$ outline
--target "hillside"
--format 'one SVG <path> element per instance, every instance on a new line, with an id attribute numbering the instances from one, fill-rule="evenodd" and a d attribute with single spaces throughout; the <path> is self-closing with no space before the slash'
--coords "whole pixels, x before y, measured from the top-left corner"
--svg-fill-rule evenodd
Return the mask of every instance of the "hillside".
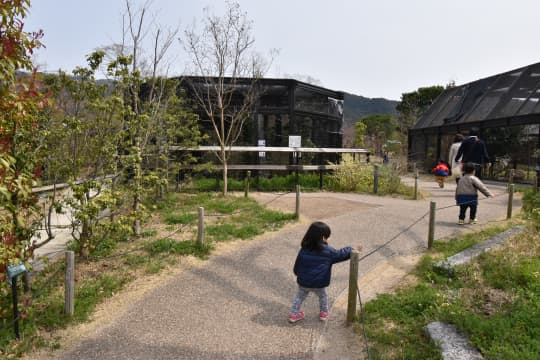
<path id="1" fill-rule="evenodd" d="M 398 101 L 383 99 L 385 98 L 368 98 L 361 96 L 345 93 L 344 102 L 344 133 L 343 138 L 344 146 L 352 146 L 354 135 L 354 124 L 364 116 L 372 114 L 390 114 L 396 116 L 397 114 L 396 108 Z"/>
<path id="2" fill-rule="evenodd" d="M 368 98 L 361 96 L 345 93 L 344 104 L 344 114 L 345 128 L 350 126 L 363 117 L 370 114 L 386 114 L 397 115 L 396 108 L 398 101 L 383 99 L 385 98 Z"/>

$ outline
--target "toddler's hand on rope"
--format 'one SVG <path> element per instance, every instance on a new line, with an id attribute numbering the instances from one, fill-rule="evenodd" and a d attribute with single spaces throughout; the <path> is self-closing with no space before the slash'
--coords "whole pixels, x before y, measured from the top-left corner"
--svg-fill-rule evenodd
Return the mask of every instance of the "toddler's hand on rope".
<path id="1" fill-rule="evenodd" d="M 356 250 L 360 252 L 363 250 L 363 246 L 361 245 L 359 245 L 355 247 Z"/>

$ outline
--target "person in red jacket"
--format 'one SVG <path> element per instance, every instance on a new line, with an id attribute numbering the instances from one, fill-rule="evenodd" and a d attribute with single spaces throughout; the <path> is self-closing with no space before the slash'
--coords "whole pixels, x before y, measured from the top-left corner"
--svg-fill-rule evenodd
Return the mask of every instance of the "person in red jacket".
<path id="1" fill-rule="evenodd" d="M 448 166 L 443 160 L 439 159 L 437 162 L 437 165 L 433 168 L 431 172 L 435 175 L 435 179 L 437 183 L 438 183 L 440 188 L 443 188 L 444 186 L 445 181 L 449 174 L 449 170 Z"/>

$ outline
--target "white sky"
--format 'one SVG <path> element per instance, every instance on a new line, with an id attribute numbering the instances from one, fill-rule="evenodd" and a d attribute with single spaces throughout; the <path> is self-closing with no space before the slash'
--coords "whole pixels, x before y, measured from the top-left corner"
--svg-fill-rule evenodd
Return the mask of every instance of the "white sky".
<path id="1" fill-rule="evenodd" d="M 298 74 L 315 78 L 325 87 L 368 97 L 382 97 L 399 101 L 401 93 L 413 91 L 420 87 L 446 84 L 453 80 L 458 85 L 534 63 L 540 62 L 540 1 L 535 0 L 251 0 L 237 0 L 252 21 L 256 49 L 263 54 L 277 48 L 279 52 L 268 77 L 282 77 L 288 74 Z M 38 50 L 37 61 L 43 70 L 54 71 L 60 69 L 70 71 L 76 66 L 85 65 L 85 56 L 97 47 L 118 42 L 121 38 L 121 15 L 125 8 L 125 0 L 34 0 L 24 29 L 29 31 L 43 28 L 45 49 Z M 204 7 L 209 6 L 220 15 L 224 7 L 224 0 L 153 0 L 150 8 L 161 28 L 180 27 L 182 33 L 188 25 L 201 19 Z M 187 59 L 181 53 L 181 45 L 176 43 L 172 51 L 177 55 L 173 73 L 182 73 Z M 142 5 L 144 0 L 133 0 L 135 7 Z"/>

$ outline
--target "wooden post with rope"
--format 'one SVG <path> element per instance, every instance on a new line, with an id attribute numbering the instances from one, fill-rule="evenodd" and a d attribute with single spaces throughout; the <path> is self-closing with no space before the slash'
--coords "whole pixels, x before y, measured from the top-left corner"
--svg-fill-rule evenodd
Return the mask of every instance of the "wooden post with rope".
<path id="1" fill-rule="evenodd" d="M 75 257 L 73 251 L 66 251 L 66 260 L 65 283 L 65 302 L 64 313 L 71 316 L 74 314 L 74 293 L 75 289 L 74 274 L 74 269 Z"/>
<path id="2" fill-rule="evenodd" d="M 359 258 L 359 252 L 355 250 L 351 251 L 350 266 L 349 279 L 348 296 L 348 300 L 347 315 L 346 320 L 348 326 L 353 322 L 356 317 L 357 300 L 358 286 L 358 280 Z"/>
<path id="3" fill-rule="evenodd" d="M 513 198 L 514 190 L 514 184 L 510 184 L 508 187 L 508 196 L 507 215 L 507 219 L 511 219 L 512 215 Z"/>
<path id="4" fill-rule="evenodd" d="M 436 202 L 432 201 L 430 203 L 429 230 L 428 231 L 428 249 L 431 249 L 433 245 L 435 229 L 435 220 L 436 206 Z"/>
<path id="5" fill-rule="evenodd" d="M 198 212 L 198 225 L 197 242 L 199 246 L 202 246 L 204 241 L 204 209 L 203 207 L 199 207 Z"/>

